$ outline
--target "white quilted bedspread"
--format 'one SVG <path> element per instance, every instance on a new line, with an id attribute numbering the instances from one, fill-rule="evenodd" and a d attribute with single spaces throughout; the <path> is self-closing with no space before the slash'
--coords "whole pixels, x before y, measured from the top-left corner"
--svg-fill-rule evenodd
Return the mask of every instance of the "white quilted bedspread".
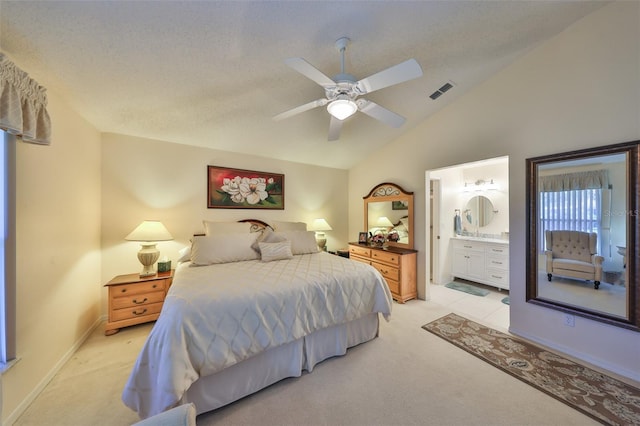
<path id="1" fill-rule="evenodd" d="M 368 265 L 325 253 L 296 255 L 291 259 L 271 262 L 251 261 L 196 267 L 183 264 L 179 266 L 159 317 L 139 355 L 122 395 L 123 401 L 143 418 L 156 414 L 174 406 L 198 377 L 209 375 L 249 358 L 267 349 L 291 342 L 320 329 L 348 322 L 373 312 L 380 312 L 387 319 L 391 312 L 392 301 L 390 291 L 378 271 Z"/>

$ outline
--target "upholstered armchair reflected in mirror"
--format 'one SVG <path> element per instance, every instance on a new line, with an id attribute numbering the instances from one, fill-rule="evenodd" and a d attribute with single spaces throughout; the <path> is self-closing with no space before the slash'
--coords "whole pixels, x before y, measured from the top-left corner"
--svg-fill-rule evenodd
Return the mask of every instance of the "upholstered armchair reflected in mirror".
<path id="1" fill-rule="evenodd" d="M 546 268 L 548 280 L 551 281 L 553 275 L 593 281 L 595 290 L 599 288 L 602 275 L 602 264 L 604 257 L 597 255 L 597 234 L 577 231 L 559 230 L 553 231 L 545 230 L 546 249 L 545 253 L 546 257 Z"/>

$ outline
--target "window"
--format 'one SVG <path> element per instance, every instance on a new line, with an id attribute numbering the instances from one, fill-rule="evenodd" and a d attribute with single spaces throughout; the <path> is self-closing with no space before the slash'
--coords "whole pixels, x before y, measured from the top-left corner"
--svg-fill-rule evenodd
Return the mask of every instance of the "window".
<path id="1" fill-rule="evenodd" d="M 15 277 L 15 162 L 11 159 L 15 158 L 15 137 L 0 130 L 0 233 L 1 237 L 0 250 L 0 372 L 4 369 L 6 363 L 15 358 L 16 354 L 15 323 L 16 288 Z"/>
<path id="2" fill-rule="evenodd" d="M 597 189 L 585 189 L 551 192 L 541 192 L 539 201 L 540 209 L 539 213 L 540 221 L 540 228 L 538 245 L 541 251 L 545 251 L 545 230 L 572 230 L 586 232 L 594 232 L 599 235 L 601 234 L 602 202 L 602 189 Z"/>

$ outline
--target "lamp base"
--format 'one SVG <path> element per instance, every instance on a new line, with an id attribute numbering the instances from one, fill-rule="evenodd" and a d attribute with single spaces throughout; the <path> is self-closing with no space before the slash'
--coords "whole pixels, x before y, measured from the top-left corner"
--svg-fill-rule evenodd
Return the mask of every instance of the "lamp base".
<path id="1" fill-rule="evenodd" d="M 140 277 L 147 277 L 156 275 L 154 268 L 154 263 L 158 260 L 160 253 L 157 249 L 155 243 L 143 243 L 141 248 L 137 255 L 140 262 L 143 266 L 143 270 L 140 274 Z"/>
<path id="2" fill-rule="evenodd" d="M 315 236 L 316 242 L 320 251 L 326 251 L 326 241 L 327 243 L 326 237 L 324 232 L 316 232 Z"/>

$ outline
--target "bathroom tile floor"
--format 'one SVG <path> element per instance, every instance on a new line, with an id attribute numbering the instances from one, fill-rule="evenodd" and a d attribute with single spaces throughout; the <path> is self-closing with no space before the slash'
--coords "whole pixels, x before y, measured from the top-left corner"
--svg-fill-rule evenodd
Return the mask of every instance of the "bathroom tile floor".
<path id="1" fill-rule="evenodd" d="M 480 288 L 488 290 L 490 293 L 485 296 L 476 296 L 460 291 L 448 288 L 443 285 L 434 284 L 430 284 L 430 290 L 431 302 L 450 308 L 453 312 L 507 333 L 509 326 L 509 306 L 501 301 L 505 298 L 509 296 L 509 292 L 505 290 L 500 290 L 494 287 L 468 282 L 471 284 Z"/>

